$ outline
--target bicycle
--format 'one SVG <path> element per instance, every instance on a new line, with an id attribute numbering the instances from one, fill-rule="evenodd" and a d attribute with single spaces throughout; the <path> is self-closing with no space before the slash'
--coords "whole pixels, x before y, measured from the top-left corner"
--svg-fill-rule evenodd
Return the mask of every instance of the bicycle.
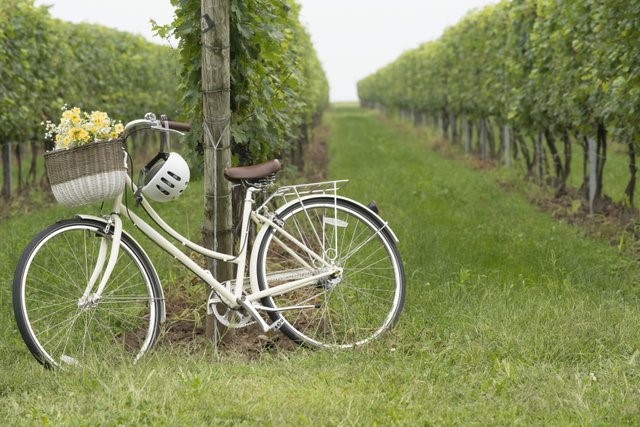
<path id="1" fill-rule="evenodd" d="M 126 186 L 113 202 L 111 213 L 101 216 L 80 214 L 49 226 L 33 238 L 20 257 L 13 280 L 13 306 L 20 334 L 33 356 L 48 369 L 84 364 L 88 360 L 123 355 L 136 362 L 152 347 L 166 318 L 164 292 L 154 266 L 142 247 L 122 226 L 126 217 L 150 240 L 190 270 L 210 288 L 206 309 L 228 327 L 243 327 L 256 323 L 265 332 L 279 330 L 296 342 L 313 347 L 336 349 L 355 348 L 370 342 L 394 326 L 404 305 L 405 293 L 405 276 L 395 234 L 386 222 L 370 208 L 336 193 L 348 181 L 333 181 L 280 187 L 268 193 L 281 166 L 277 159 L 258 165 L 225 169 L 225 177 L 245 189 L 238 253 L 224 254 L 203 247 L 179 234 L 158 215 L 147 199 L 151 192 L 141 190 L 158 180 L 158 163 L 144 167 L 150 174 L 136 185 L 127 173 Z M 162 132 L 163 140 L 158 158 L 164 165 L 172 153 L 164 153 L 164 138 L 187 131 L 189 125 L 156 120 L 152 114 L 126 124 L 122 137 L 124 141 L 135 132 L 145 129 Z M 192 252 L 236 265 L 236 279 L 221 283 L 169 240 L 164 233 Z M 164 234 L 153 228 L 122 201 L 127 188 L 131 188 L 137 202 Z M 252 222 L 257 228 L 251 253 L 246 252 Z M 257 193 L 265 193 L 265 201 L 259 204 L 255 202 Z"/>

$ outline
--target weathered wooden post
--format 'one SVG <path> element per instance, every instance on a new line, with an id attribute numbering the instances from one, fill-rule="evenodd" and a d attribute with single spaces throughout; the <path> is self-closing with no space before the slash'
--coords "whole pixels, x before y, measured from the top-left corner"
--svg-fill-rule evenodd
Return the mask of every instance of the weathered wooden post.
<path id="1" fill-rule="evenodd" d="M 594 214 L 594 204 L 597 192 L 597 142 L 593 137 L 589 136 L 587 139 L 588 154 L 589 172 L 588 193 L 590 214 Z"/>
<path id="2" fill-rule="evenodd" d="M 464 145 L 464 150 L 467 155 L 471 150 L 472 136 L 472 131 L 470 122 L 468 119 L 464 119 L 463 123 Z"/>
<path id="3" fill-rule="evenodd" d="M 231 184 L 223 178 L 223 169 L 231 164 L 230 135 L 231 112 L 230 107 L 230 61 L 229 0 L 201 0 L 202 53 L 203 132 L 204 156 L 204 200 L 205 216 L 203 230 L 204 246 L 219 252 L 233 254 L 232 211 Z M 218 262 L 210 260 L 207 267 L 219 281 L 231 280 L 233 276 L 233 264 Z M 206 335 L 217 340 L 217 327 L 214 316 L 208 315 L 206 325 Z"/>
<path id="4" fill-rule="evenodd" d="M 5 199 L 9 200 L 12 195 L 12 166 L 11 145 L 10 143 L 6 143 L 1 145 L 2 151 L 3 175 L 3 184 L 1 194 Z"/>
<path id="5" fill-rule="evenodd" d="M 502 130 L 503 130 L 504 155 L 504 163 L 505 167 L 509 167 L 511 163 L 511 143 L 510 130 L 508 126 L 504 125 Z"/>

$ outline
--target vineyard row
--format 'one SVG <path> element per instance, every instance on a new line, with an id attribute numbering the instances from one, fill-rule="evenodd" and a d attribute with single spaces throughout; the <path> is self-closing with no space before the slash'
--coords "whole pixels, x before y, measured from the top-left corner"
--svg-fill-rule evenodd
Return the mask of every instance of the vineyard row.
<path id="1" fill-rule="evenodd" d="M 486 158 L 508 155 L 507 159 L 518 158 L 524 163 L 528 172 L 554 184 L 560 193 L 564 192 L 571 162 L 573 144 L 580 146 L 584 157 L 584 197 L 593 209 L 603 197 L 602 188 L 608 141 L 613 140 L 626 146 L 630 176 L 625 192 L 628 204 L 632 206 L 636 180 L 636 153 L 640 127 L 640 28 L 637 24 L 640 8 L 640 0 L 588 0 L 577 2 L 550 0 L 502 0 L 496 4 L 471 13 L 436 40 L 405 53 L 394 62 L 359 82 L 358 91 L 363 105 L 412 115 L 418 121 L 431 116 L 441 127 L 446 136 L 456 142 L 465 141 L 467 148 Z"/>

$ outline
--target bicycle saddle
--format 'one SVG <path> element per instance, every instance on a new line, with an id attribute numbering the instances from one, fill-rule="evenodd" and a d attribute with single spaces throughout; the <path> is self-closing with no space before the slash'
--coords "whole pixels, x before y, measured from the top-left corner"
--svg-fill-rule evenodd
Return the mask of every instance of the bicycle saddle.
<path id="1" fill-rule="evenodd" d="M 231 181 L 252 180 L 257 180 L 269 177 L 281 170 L 281 164 L 279 160 L 275 159 L 270 161 L 250 166 L 234 167 L 229 167 L 224 169 L 224 174 L 225 178 Z"/>

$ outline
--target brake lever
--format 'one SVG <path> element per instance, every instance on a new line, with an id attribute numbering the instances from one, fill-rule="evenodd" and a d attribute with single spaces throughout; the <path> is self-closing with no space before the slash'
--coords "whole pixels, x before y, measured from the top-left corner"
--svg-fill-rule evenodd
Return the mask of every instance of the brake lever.
<path id="1" fill-rule="evenodd" d="M 177 130 L 162 127 L 162 126 L 157 125 L 155 126 L 151 126 L 150 129 L 162 132 L 173 133 L 178 135 L 183 136 L 186 134 L 182 132 Z"/>

